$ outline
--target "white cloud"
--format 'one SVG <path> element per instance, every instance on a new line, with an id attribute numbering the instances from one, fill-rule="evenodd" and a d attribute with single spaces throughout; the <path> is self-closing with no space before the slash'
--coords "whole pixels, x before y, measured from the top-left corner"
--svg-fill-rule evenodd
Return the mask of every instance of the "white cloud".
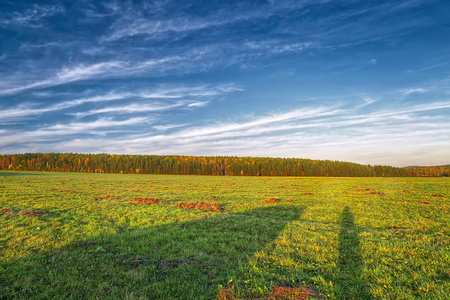
<path id="1" fill-rule="evenodd" d="M 145 135 L 128 134 L 117 138 L 101 137 L 113 128 L 129 126 L 133 133 L 133 125 L 151 123 L 148 118 L 133 118 L 122 121 L 105 118 L 85 123 L 77 122 L 48 126 L 36 131 L 25 133 L 17 139 L 17 135 L 12 133 L 3 133 L 1 145 L 26 140 L 40 149 L 50 148 L 65 152 L 75 150 L 83 152 L 98 152 L 142 154 L 226 155 L 236 155 L 296 157 L 353 161 L 362 163 L 400 165 L 410 164 L 403 153 L 410 153 L 422 163 L 431 164 L 438 163 L 429 153 L 445 153 L 450 145 L 450 129 L 447 125 L 445 109 L 450 109 L 450 103 L 438 102 L 425 105 L 416 105 L 394 112 L 371 106 L 373 112 L 361 114 L 357 109 L 337 107 L 306 108 L 257 117 L 247 116 L 240 122 L 224 122 L 199 125 L 181 124 L 154 125 L 150 127 L 158 133 L 149 132 Z M 67 139 L 65 135 L 87 134 L 85 139 L 74 136 L 73 140 Z M 432 110 L 439 111 L 440 115 L 430 115 L 425 113 Z M 97 135 L 95 142 L 89 135 Z M 39 141 L 46 141 L 41 146 Z"/>
<path id="2" fill-rule="evenodd" d="M 95 114 L 112 112 L 123 113 L 161 111 L 184 106 L 187 107 L 201 107 L 207 105 L 210 100 L 187 100 L 190 98 L 208 99 L 237 91 L 243 91 L 232 84 L 224 84 L 221 85 L 183 86 L 168 86 L 130 92 L 110 92 L 105 94 L 65 101 L 41 108 L 37 103 L 27 102 L 11 108 L 3 108 L 0 117 L 0 121 L 16 120 L 75 107 L 87 103 L 109 102 L 119 100 L 140 98 L 145 99 L 169 100 L 176 99 L 181 99 L 174 103 L 137 103 L 92 110 L 71 113 L 73 116 L 82 117 Z M 34 92 L 34 94 L 40 97 L 56 96 L 49 92 Z"/>
<path id="3" fill-rule="evenodd" d="M 55 5 L 54 6 L 48 5 L 44 5 L 40 6 L 35 4 L 30 8 L 22 12 L 14 12 L 10 19 L 5 19 L 2 21 L 0 21 L 0 24 L 9 24 L 22 26 L 27 27 L 41 27 L 42 25 L 41 21 L 45 18 L 58 14 L 62 13 L 65 11 L 63 7 Z"/>
<path id="4" fill-rule="evenodd" d="M 186 106 L 190 107 L 202 107 L 206 106 L 209 102 L 210 101 L 198 101 L 191 103 Z"/>
<path id="5" fill-rule="evenodd" d="M 427 89 L 423 88 L 410 88 L 408 89 L 402 90 L 402 94 L 406 96 L 414 93 L 423 93 L 427 92 Z"/>
<path id="6" fill-rule="evenodd" d="M 185 106 L 185 102 L 177 102 L 172 104 L 165 104 L 167 105 L 156 103 L 133 103 L 128 105 L 120 106 L 107 107 L 99 109 L 83 112 L 75 113 L 71 114 L 78 117 L 83 117 L 96 114 L 115 113 L 119 114 L 134 113 L 152 112 L 169 110 L 180 107 Z"/>
<path id="7" fill-rule="evenodd" d="M 376 100 L 370 97 L 363 97 L 364 102 L 368 105 L 372 104 L 372 103 L 376 102 Z"/>

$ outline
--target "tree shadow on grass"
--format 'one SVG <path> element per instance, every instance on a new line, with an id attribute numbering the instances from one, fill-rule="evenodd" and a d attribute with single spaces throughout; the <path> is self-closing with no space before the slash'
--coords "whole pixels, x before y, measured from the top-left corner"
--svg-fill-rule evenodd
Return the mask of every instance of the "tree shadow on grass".
<path id="1" fill-rule="evenodd" d="M 374 299 L 362 277 L 364 266 L 364 262 L 361 256 L 360 243 L 357 230 L 354 223 L 354 217 L 348 206 L 346 206 L 341 215 L 341 228 L 339 236 L 339 272 L 335 281 L 340 288 L 340 299 Z"/>
<path id="2" fill-rule="evenodd" d="M 267 244 L 273 242 L 288 223 L 298 219 L 304 208 L 290 205 L 276 205 L 238 213 L 212 213 L 210 217 L 198 220 L 179 222 L 137 230 L 129 230 L 116 234 L 100 235 L 94 238 L 75 242 L 69 245 L 49 252 L 37 254 L 0 264 L 0 298 L 24 298 L 31 299 L 66 298 L 89 299 L 95 298 L 162 299 L 213 299 L 217 294 L 219 285 L 226 284 L 229 280 L 238 278 L 255 252 L 263 250 Z"/>

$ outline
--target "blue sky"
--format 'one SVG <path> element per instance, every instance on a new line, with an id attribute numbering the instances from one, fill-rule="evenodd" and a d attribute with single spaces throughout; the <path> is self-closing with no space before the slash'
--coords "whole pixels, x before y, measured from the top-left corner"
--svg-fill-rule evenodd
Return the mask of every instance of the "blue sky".
<path id="1" fill-rule="evenodd" d="M 429 0 L 377 1 L 328 0 L 266 1 L 19 1 L 11 0 L 0 3 L 0 153 L 60 152 L 134 154 L 217 155 L 291 157 L 348 161 L 367 164 L 384 164 L 397 166 L 449 164 L 450 157 L 450 2 Z"/>

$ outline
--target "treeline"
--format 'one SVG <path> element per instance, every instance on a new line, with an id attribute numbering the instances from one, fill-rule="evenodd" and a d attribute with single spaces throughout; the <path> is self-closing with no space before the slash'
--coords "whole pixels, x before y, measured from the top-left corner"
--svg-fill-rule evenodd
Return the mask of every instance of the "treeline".
<path id="1" fill-rule="evenodd" d="M 442 166 L 438 166 L 416 167 L 407 167 L 405 168 L 411 176 L 416 177 L 448 177 L 450 174 L 450 165 L 446 165 Z"/>
<path id="2" fill-rule="evenodd" d="M 212 157 L 178 156 L 140 155 L 81 154 L 71 153 L 25 153 L 27 154 L 0 155 L 0 170 L 9 170 L 72 172 L 105 173 L 148 174 L 205 175 L 250 176 L 306 176 L 367 177 L 384 176 L 389 177 L 412 176 L 411 170 L 386 166 L 379 166 L 363 165 L 354 163 L 325 160 L 317 160 L 290 158 L 244 157 Z"/>

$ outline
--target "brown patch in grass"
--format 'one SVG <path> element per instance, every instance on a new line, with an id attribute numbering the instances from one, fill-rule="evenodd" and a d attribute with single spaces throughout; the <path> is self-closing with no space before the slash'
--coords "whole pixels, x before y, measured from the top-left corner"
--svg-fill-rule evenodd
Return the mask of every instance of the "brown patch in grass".
<path id="1" fill-rule="evenodd" d="M 199 210 L 203 210 L 215 212 L 222 212 L 225 210 L 216 203 L 207 201 L 203 201 L 205 202 L 196 203 L 188 202 L 181 202 L 176 204 L 175 207 L 179 208 L 192 209 Z"/>
<path id="2" fill-rule="evenodd" d="M 369 192 L 368 193 L 368 194 L 372 194 L 385 195 L 385 193 L 380 191 L 378 192 L 373 190 Z"/>
<path id="3" fill-rule="evenodd" d="M 421 201 L 421 204 L 430 204 L 430 202 L 428 201 Z"/>
<path id="4" fill-rule="evenodd" d="M 262 202 L 273 203 L 277 203 L 280 201 L 274 198 L 265 198 L 261 200 Z"/>
<path id="5" fill-rule="evenodd" d="M 23 211 L 19 211 L 18 214 L 24 216 L 28 216 L 37 217 L 41 216 L 45 214 L 45 211 L 39 210 L 21 210 Z"/>
<path id="6" fill-rule="evenodd" d="M 295 287 L 276 287 L 278 286 L 271 288 L 270 296 L 266 299 L 271 300 L 279 300 L 283 299 L 300 300 L 305 300 L 309 298 L 310 296 L 314 296 L 314 293 L 309 288 L 301 287 L 293 288 Z"/>
<path id="7" fill-rule="evenodd" d="M 305 191 L 307 192 L 304 192 L 301 194 L 306 195 L 313 195 L 313 193 L 309 191 Z"/>
<path id="8" fill-rule="evenodd" d="M 367 189 L 357 188 L 359 189 L 354 189 L 354 191 L 360 191 L 358 192 L 363 191 L 374 191 L 372 189 L 366 188 Z"/>
<path id="9" fill-rule="evenodd" d="M 24 187 L 30 187 L 30 185 L 28 184 L 24 184 L 20 186 Z"/>
<path id="10" fill-rule="evenodd" d="M 117 199 L 117 197 L 108 195 L 103 195 L 101 196 L 92 198 L 92 200 L 99 200 L 104 199 L 109 200 L 113 200 Z"/>
<path id="11" fill-rule="evenodd" d="M 388 231 L 393 232 L 397 232 L 408 231 L 412 231 L 411 229 L 405 228 L 390 228 L 392 229 L 388 229 Z"/>
<path id="12" fill-rule="evenodd" d="M 292 199 L 286 199 L 285 202 L 292 202 Z"/>
<path id="13" fill-rule="evenodd" d="M 157 268 L 160 270 L 164 271 L 180 267 L 181 266 L 189 264 L 192 260 L 193 259 L 168 259 L 166 260 L 160 260 L 157 264 Z"/>
<path id="14" fill-rule="evenodd" d="M 59 192 L 64 193 L 79 193 L 77 191 L 67 190 L 59 190 Z"/>
<path id="15" fill-rule="evenodd" d="M 12 211 L 9 207 L 5 207 L 1 209 L 0 214 L 4 214 Z"/>
<path id="16" fill-rule="evenodd" d="M 323 297 L 315 295 L 315 291 L 309 287 L 284 287 L 274 286 L 270 291 L 268 297 L 258 298 L 247 298 L 250 300 L 260 300 L 264 299 L 269 300 L 304 300 L 314 298 L 318 299 Z M 224 288 L 220 291 L 218 295 L 218 299 L 223 300 L 227 300 L 242 299 L 236 297 L 232 290 Z"/>
<path id="17" fill-rule="evenodd" d="M 349 192 L 347 191 L 342 191 L 339 193 L 346 194 Z"/>
<path id="18" fill-rule="evenodd" d="M 430 196 L 437 197 L 444 197 L 444 195 L 440 194 L 433 194 Z"/>
<path id="19" fill-rule="evenodd" d="M 220 300 L 232 300 L 236 299 L 233 293 L 230 291 L 226 289 L 222 289 L 219 293 L 218 298 Z"/>
<path id="20" fill-rule="evenodd" d="M 220 197 L 214 196 L 207 196 L 204 198 L 209 199 L 217 199 Z"/>
<path id="21" fill-rule="evenodd" d="M 283 185 L 281 185 L 277 187 L 281 188 L 287 188 L 287 186 Z"/>
<path id="22" fill-rule="evenodd" d="M 153 198 L 145 198 L 137 197 L 135 198 L 127 201 L 138 204 L 150 204 L 163 203 L 165 202 L 159 199 Z"/>
<path id="23" fill-rule="evenodd" d="M 403 193 L 410 193 L 410 191 L 408 190 L 402 190 Z"/>

